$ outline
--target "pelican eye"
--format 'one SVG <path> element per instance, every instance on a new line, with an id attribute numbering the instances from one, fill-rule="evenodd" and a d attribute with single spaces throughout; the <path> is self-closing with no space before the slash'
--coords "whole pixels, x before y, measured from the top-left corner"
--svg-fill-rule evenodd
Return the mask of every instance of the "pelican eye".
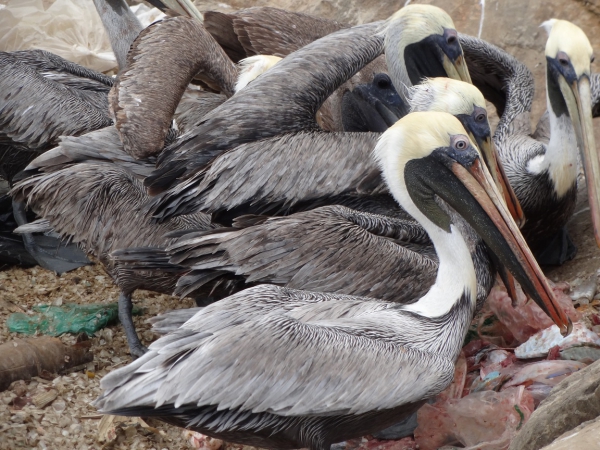
<path id="1" fill-rule="evenodd" d="M 563 53 L 562 51 L 557 54 L 557 58 L 559 62 L 561 65 L 566 67 L 567 66 L 570 64 L 570 59 L 568 55 L 564 52 Z"/>
<path id="2" fill-rule="evenodd" d="M 389 89 L 391 86 L 391 79 L 385 74 L 378 74 L 374 80 L 378 88 L 383 89 Z"/>
<path id="3" fill-rule="evenodd" d="M 590 59 L 590 61 L 592 64 L 595 60 L 595 55 L 592 55 Z"/>
<path id="4" fill-rule="evenodd" d="M 469 147 L 469 143 L 466 137 L 462 136 L 464 137 L 456 137 L 453 142 L 452 145 L 455 150 L 461 151 L 465 150 Z"/>
<path id="5" fill-rule="evenodd" d="M 486 115 L 484 113 L 480 113 L 476 115 L 475 120 L 477 122 L 482 122 L 486 120 Z"/>
<path id="6" fill-rule="evenodd" d="M 454 45 L 454 44 L 458 43 L 458 35 L 456 30 L 454 29 L 444 29 L 444 36 L 447 44 L 450 45 Z"/>

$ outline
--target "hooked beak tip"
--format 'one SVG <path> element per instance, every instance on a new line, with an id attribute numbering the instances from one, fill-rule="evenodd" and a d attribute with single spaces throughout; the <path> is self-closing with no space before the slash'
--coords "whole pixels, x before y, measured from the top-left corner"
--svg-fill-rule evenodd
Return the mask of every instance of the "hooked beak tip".
<path id="1" fill-rule="evenodd" d="M 568 318 L 568 322 L 566 326 L 561 328 L 561 334 L 564 338 L 565 337 L 571 334 L 573 328 L 573 324 L 570 318 Z"/>

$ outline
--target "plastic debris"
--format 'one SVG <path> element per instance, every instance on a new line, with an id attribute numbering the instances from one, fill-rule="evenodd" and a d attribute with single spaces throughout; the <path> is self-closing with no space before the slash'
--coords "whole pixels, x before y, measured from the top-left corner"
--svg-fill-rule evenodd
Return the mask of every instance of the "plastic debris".
<path id="1" fill-rule="evenodd" d="M 118 319 L 118 306 L 116 302 L 109 304 L 89 304 L 85 305 L 73 304 L 67 304 L 60 306 L 36 306 L 31 309 L 39 314 L 30 315 L 22 313 L 14 313 L 9 316 L 7 323 L 8 331 L 31 335 L 38 333 L 51 336 L 57 336 L 67 333 L 79 333 L 84 332 L 91 337 L 97 331 Z M 133 314 L 141 314 L 140 308 L 134 308 Z"/>
<path id="2" fill-rule="evenodd" d="M 546 356 L 552 347 L 557 346 L 561 349 L 565 349 L 571 347 L 587 343 L 596 345 L 600 345 L 600 337 L 595 333 L 590 330 L 581 322 L 574 323 L 572 334 L 564 338 L 560 333 L 556 325 L 551 326 L 539 332 L 532 336 L 525 342 L 515 349 L 515 355 L 521 359 L 526 359 Z"/>
<path id="3" fill-rule="evenodd" d="M 533 335 L 539 331 L 550 327 L 553 323 L 549 317 L 544 313 L 538 305 L 534 302 L 527 299 L 519 286 L 517 286 L 517 304 L 513 306 L 512 302 L 503 286 L 496 284 L 489 295 L 486 303 L 487 307 L 495 314 L 498 319 L 510 332 L 516 342 L 507 342 L 508 345 L 515 345 L 526 341 Z M 562 308 L 570 319 L 574 322 L 580 319 L 580 315 L 574 307 L 571 299 L 565 292 L 569 290 L 569 285 L 565 283 L 554 284 L 550 282 L 555 296 Z M 507 341 L 511 338 L 507 336 Z"/>
<path id="4" fill-rule="evenodd" d="M 581 305 L 586 305 L 590 303 L 593 299 L 596 293 L 597 279 L 595 274 L 590 277 L 586 279 L 578 278 L 569 283 L 571 290 L 570 294 L 573 301 L 574 302 Z"/>
<path id="5" fill-rule="evenodd" d="M 587 366 L 585 363 L 574 361 L 553 360 L 555 361 L 540 361 L 524 365 L 512 376 L 511 380 L 506 383 L 505 387 L 517 386 L 518 385 L 537 383 L 553 386 L 557 384 L 569 375 Z"/>
<path id="6" fill-rule="evenodd" d="M 5 30 L 0 37 L 0 51 L 40 49 L 52 52 L 68 60 L 101 72 L 105 72 L 116 68 L 117 64 L 106 32 L 100 18 L 92 1 L 68 0 L 3 0 L 4 7 L 0 9 L 0 29 Z M 144 26 L 164 16 L 158 9 L 140 5 L 132 8 Z"/>
<path id="7" fill-rule="evenodd" d="M 498 449 L 507 448 L 511 440 L 517 432 L 529 418 L 534 408 L 534 399 L 524 386 L 509 388 L 501 392 L 489 391 L 477 392 L 460 399 L 452 399 L 442 400 L 431 405 L 424 405 L 418 412 L 419 427 L 415 430 L 415 440 L 421 450 L 434 450 L 446 445 L 454 445 L 459 444 L 469 449 Z"/>
<path id="8" fill-rule="evenodd" d="M 183 433 L 184 438 L 188 440 L 191 446 L 191 448 L 199 450 L 220 450 L 224 446 L 224 442 L 222 440 L 210 437 L 195 431 L 188 430 L 184 430 Z"/>
<path id="9" fill-rule="evenodd" d="M 331 450 L 417 450 L 417 445 L 415 441 L 412 437 L 408 437 L 398 440 L 379 440 L 369 436 L 361 438 L 354 439 L 331 445 Z"/>

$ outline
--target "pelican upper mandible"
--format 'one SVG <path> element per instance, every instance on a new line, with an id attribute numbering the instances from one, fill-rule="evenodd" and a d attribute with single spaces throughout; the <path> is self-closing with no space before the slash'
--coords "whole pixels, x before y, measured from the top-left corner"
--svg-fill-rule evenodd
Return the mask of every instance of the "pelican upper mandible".
<path id="1" fill-rule="evenodd" d="M 309 448 L 313 450 L 327 450 L 333 443 L 381 430 L 414 411 L 428 398 L 443 390 L 452 380 L 456 361 L 475 308 L 476 275 L 466 242 L 456 225 L 462 215 L 478 232 L 534 300 L 542 306 L 566 334 L 571 324 L 559 307 L 546 280 L 522 238 L 489 175 L 481 170 L 480 156 L 458 119 L 446 113 L 425 112 L 410 114 L 391 127 L 380 139 L 375 152 L 388 186 L 397 201 L 420 222 L 427 231 L 441 260 L 433 288 L 409 306 L 368 298 L 309 292 L 264 285 L 249 289 L 204 308 L 176 330 L 153 343 L 146 354 L 133 363 L 110 374 L 102 380 L 103 394 L 95 403 L 102 412 L 122 415 L 151 416 L 225 440 L 269 448 Z"/>
<path id="2" fill-rule="evenodd" d="M 577 191 L 578 157 L 575 146 L 581 151 L 587 182 L 589 199 L 596 239 L 600 246 L 600 162 L 596 151 L 593 132 L 590 83 L 591 71 L 590 64 L 593 59 L 592 47 L 584 32 L 574 24 L 563 20 L 552 19 L 542 24 L 550 34 L 546 45 L 547 104 L 549 127 L 549 136 L 540 131 L 536 133 L 538 140 L 525 133 L 510 134 L 507 128 L 495 137 L 500 157 L 510 183 L 522 207 L 526 221 L 521 231 L 541 264 L 561 264 L 574 256 L 576 251 L 564 228 L 574 211 Z"/>

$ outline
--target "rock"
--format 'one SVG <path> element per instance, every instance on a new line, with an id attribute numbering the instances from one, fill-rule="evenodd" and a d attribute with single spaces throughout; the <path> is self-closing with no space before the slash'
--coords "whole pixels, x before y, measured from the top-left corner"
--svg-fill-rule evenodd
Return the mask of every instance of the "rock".
<path id="1" fill-rule="evenodd" d="M 600 449 L 600 416 L 594 420 L 582 424 L 576 428 L 562 435 L 551 444 L 543 448 L 542 450 L 568 450 L 577 449 L 596 450 Z"/>
<path id="2" fill-rule="evenodd" d="M 593 364 L 573 374 L 557 385 L 551 392 L 547 399 L 543 401 L 511 443 L 509 450 L 538 450 L 551 443 L 559 436 L 584 422 L 597 418 L 600 414 L 600 360 Z M 574 448 L 589 448 L 587 447 L 570 447 Z"/>

